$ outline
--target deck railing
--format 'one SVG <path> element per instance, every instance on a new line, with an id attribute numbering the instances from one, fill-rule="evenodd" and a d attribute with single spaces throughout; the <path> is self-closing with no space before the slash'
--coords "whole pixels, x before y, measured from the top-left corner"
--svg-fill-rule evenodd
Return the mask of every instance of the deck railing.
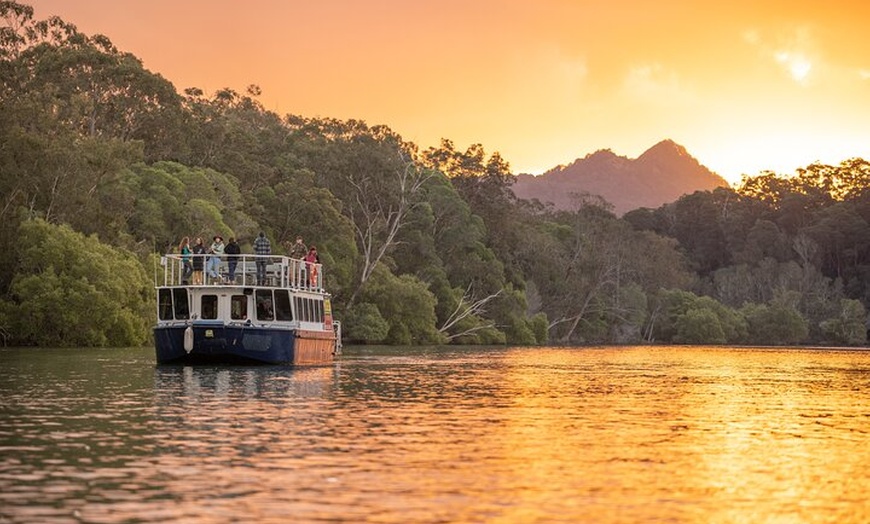
<path id="1" fill-rule="evenodd" d="M 215 278 L 209 274 L 212 255 L 192 255 L 168 254 L 161 257 L 162 277 L 157 276 L 156 286 L 205 285 L 230 285 L 272 287 L 322 290 L 323 277 L 321 264 L 312 264 L 285 256 L 240 254 L 236 255 L 219 255 L 216 270 L 219 276 Z M 230 257 L 236 257 L 233 279 L 230 279 Z"/>

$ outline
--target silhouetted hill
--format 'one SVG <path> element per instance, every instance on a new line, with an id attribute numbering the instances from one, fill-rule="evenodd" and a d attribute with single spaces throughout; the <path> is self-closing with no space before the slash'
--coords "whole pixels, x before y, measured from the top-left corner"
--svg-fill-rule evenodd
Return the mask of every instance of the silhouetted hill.
<path id="1" fill-rule="evenodd" d="M 702 165 L 681 146 L 670 140 L 665 140 L 653 146 L 634 160 L 614 154 L 611 150 L 601 150 L 576 160 L 569 165 L 556 167 L 539 176 L 519 174 L 513 189 L 518 198 L 537 199 L 544 203 L 551 203 L 558 209 L 571 209 L 576 207 L 576 193 L 587 193 L 600 196 L 612 204 L 617 215 L 642 207 L 656 208 L 698 190 L 708 190 L 729 185 L 725 180 Z"/>

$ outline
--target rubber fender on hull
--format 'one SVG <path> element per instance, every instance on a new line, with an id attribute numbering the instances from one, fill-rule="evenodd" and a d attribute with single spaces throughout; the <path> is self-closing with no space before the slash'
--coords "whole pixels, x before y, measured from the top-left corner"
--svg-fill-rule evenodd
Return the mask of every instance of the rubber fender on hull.
<path id="1" fill-rule="evenodd" d="M 194 340 L 194 335 L 192 326 L 188 326 L 185 330 L 184 334 L 184 338 L 183 345 L 186 352 L 188 353 L 192 352 Z"/>

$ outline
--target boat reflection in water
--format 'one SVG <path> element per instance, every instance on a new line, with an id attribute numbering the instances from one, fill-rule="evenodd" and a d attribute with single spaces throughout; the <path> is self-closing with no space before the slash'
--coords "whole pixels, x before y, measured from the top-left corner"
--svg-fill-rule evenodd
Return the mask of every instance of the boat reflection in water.
<path id="1" fill-rule="evenodd" d="M 295 368 L 280 366 L 265 367 L 261 366 L 159 366 L 155 368 L 154 391 L 160 406 L 170 404 L 179 398 L 192 401 L 208 399 L 261 400 L 273 402 L 299 398 L 319 399 L 331 395 L 340 367 L 339 363 L 331 366 L 322 366 Z M 165 400 L 174 399 L 170 402 L 161 403 L 161 397 Z"/>

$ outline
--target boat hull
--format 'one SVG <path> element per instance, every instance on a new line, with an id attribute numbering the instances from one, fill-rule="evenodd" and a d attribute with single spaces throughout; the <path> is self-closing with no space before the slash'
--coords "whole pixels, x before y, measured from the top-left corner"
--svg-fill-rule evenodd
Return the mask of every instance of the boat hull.
<path id="1" fill-rule="evenodd" d="M 333 362 L 335 357 L 335 335 L 330 333 L 272 326 L 228 325 L 221 322 L 195 322 L 188 325 L 167 325 L 154 327 L 154 335 L 157 364 L 279 364 L 308 365 L 327 364 Z"/>

